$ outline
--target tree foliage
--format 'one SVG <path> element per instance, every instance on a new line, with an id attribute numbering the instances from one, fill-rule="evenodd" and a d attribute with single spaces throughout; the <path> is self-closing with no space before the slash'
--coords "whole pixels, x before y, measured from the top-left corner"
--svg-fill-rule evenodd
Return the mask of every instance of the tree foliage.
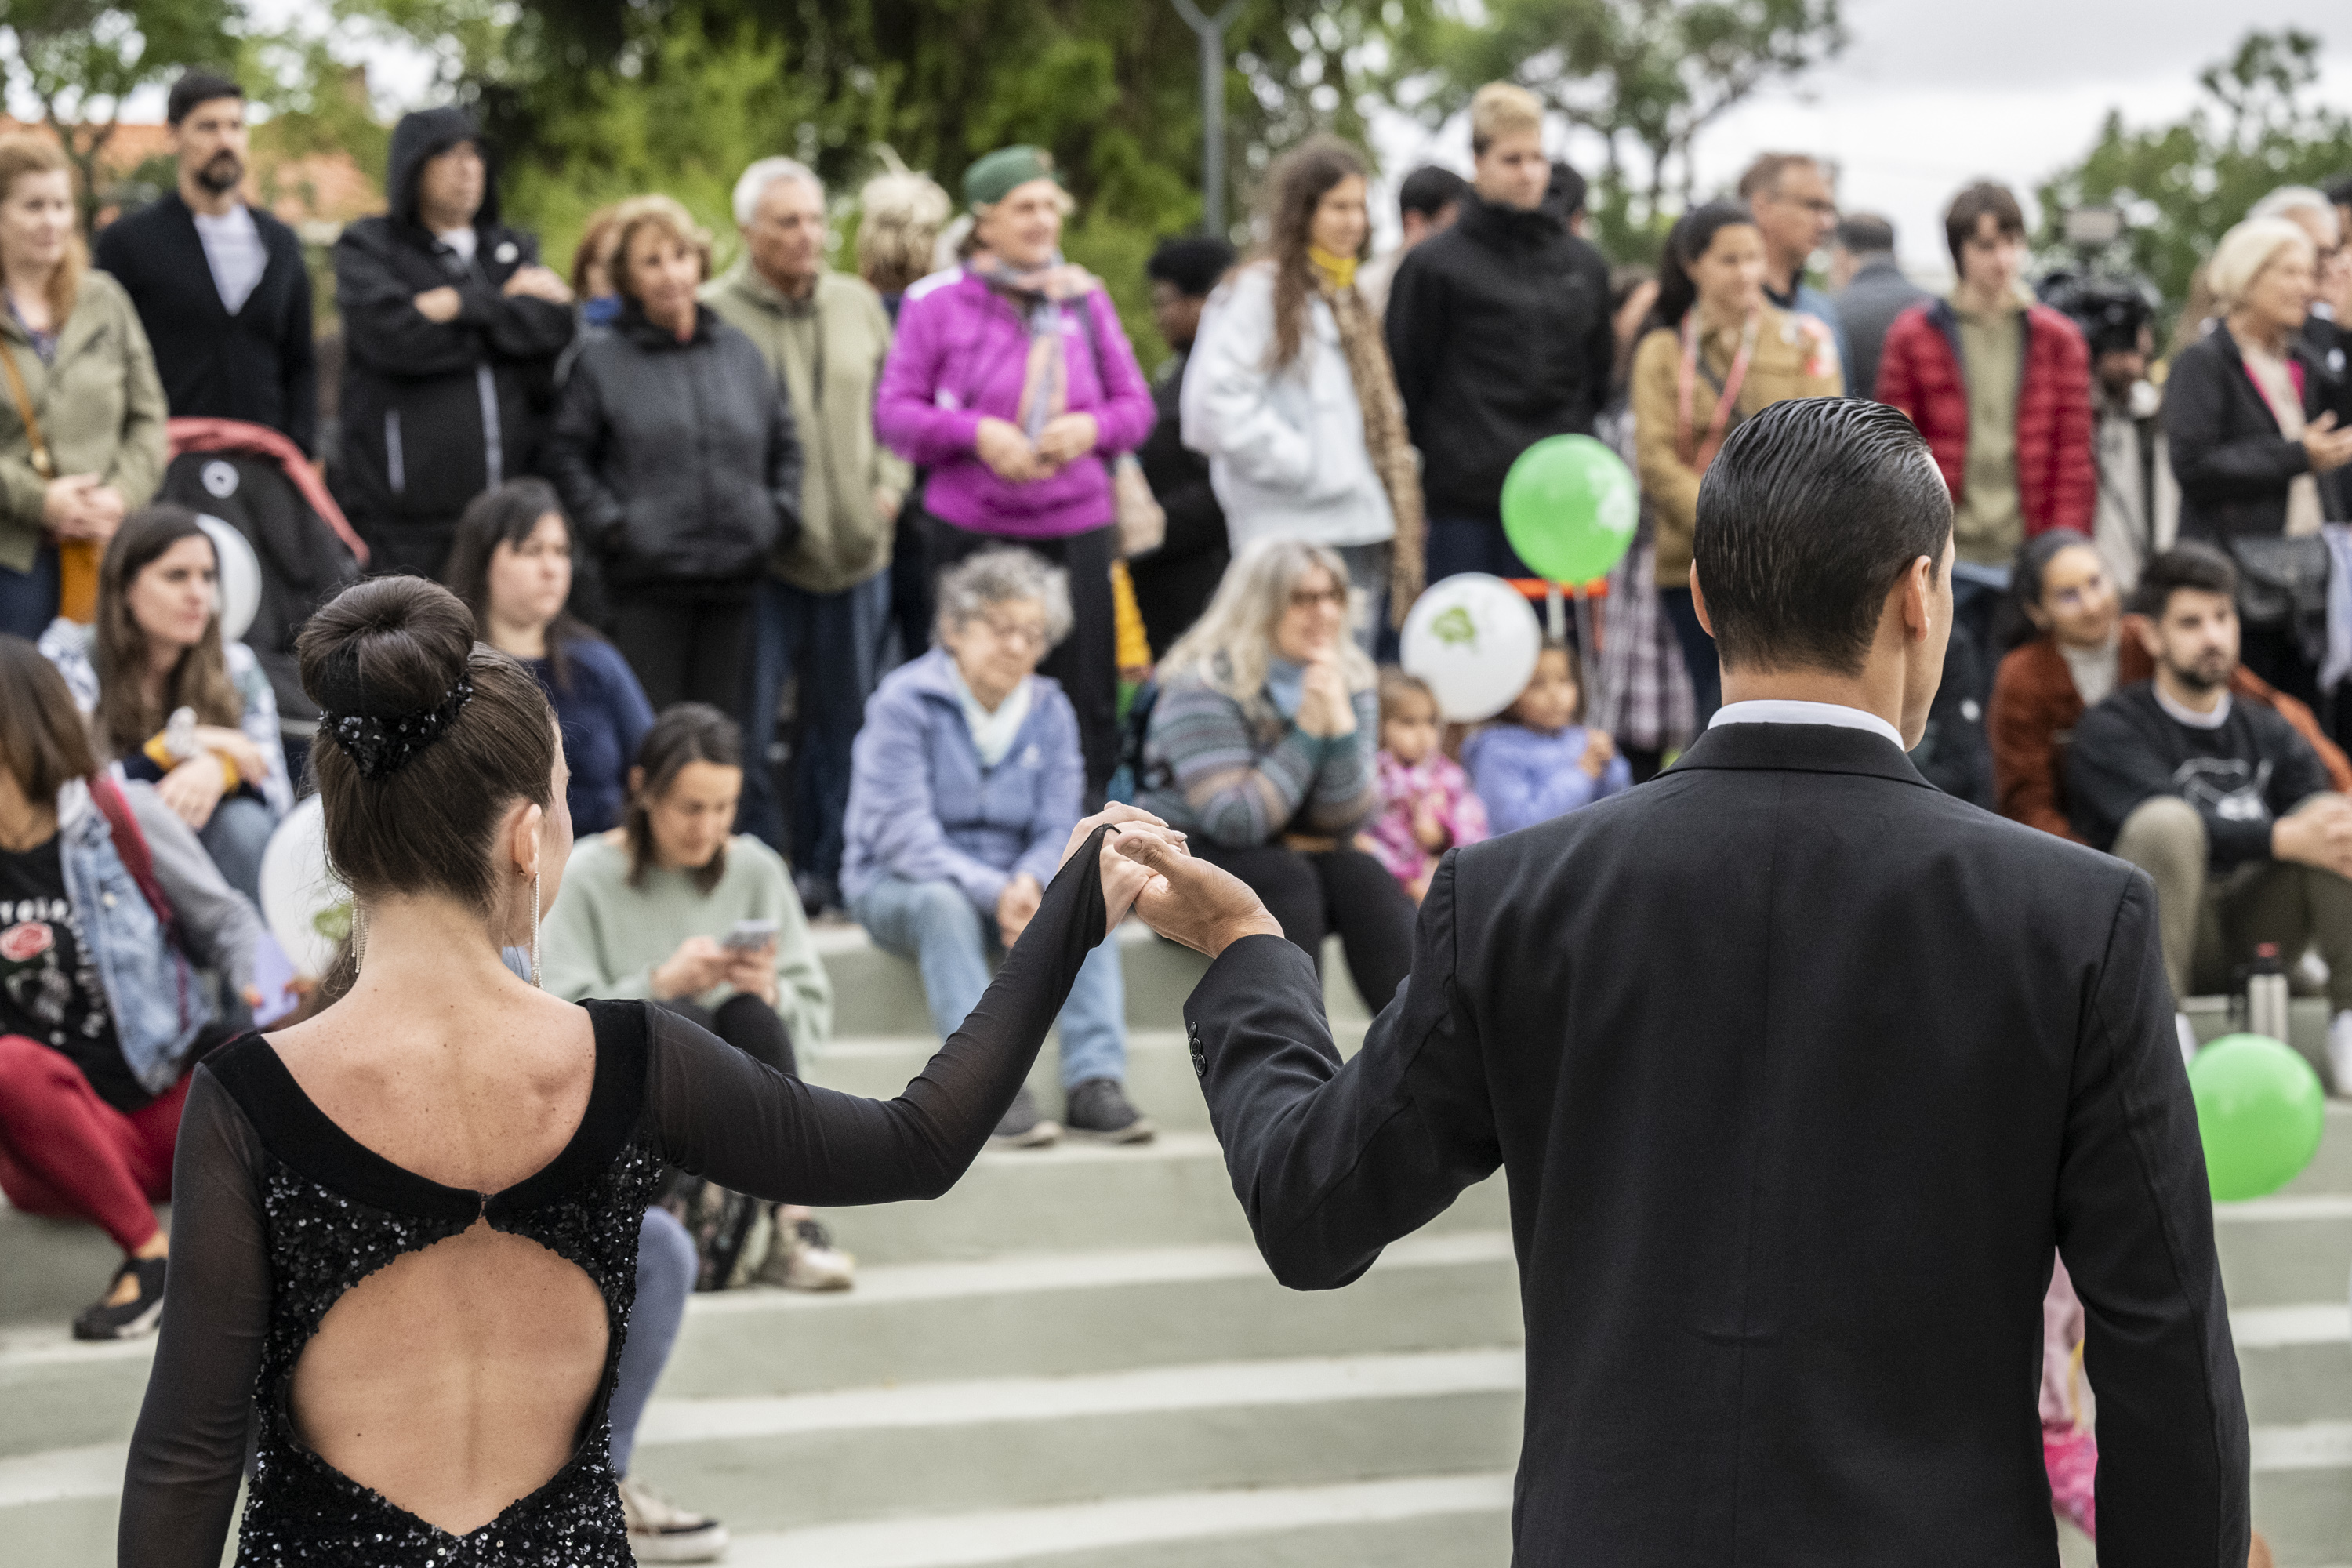
<path id="1" fill-rule="evenodd" d="M 2040 186 L 2045 245 L 2060 247 L 2065 211 L 2087 204 L 2114 204 L 2129 225 L 2123 244 L 2130 262 L 2176 307 L 2187 298 L 2193 275 L 2218 239 L 2262 196 L 2281 184 L 2315 184 L 2352 172 L 2352 117 L 2315 99 L 2322 41 L 2297 29 L 2277 33 L 2250 31 L 2229 58 L 2205 68 L 2198 78 L 2203 97 L 2183 118 L 2172 123 L 2132 130 L 2112 110 L 2089 153 Z"/>
<path id="2" fill-rule="evenodd" d="M 1694 144 L 1708 126 L 1769 82 L 1796 79 L 1842 52 L 1848 39 L 1840 0 L 1487 0 L 1481 20 L 1443 17 L 1427 28 L 1425 58 L 1433 67 L 1418 82 L 1422 112 L 1435 121 L 1458 110 L 1481 83 L 1506 79 L 1528 87 L 1558 115 L 1598 138 L 1605 149 L 1603 164 L 1592 176 L 1591 207 L 1603 247 L 1622 260 L 1653 251 L 1673 213 L 1694 194 Z"/>
<path id="3" fill-rule="evenodd" d="M 44 118 L 58 133 L 79 174 L 85 222 L 100 199 L 100 163 L 126 99 L 141 89 L 165 79 L 187 65 L 230 60 L 236 50 L 235 0 L 7 0 L 0 59 L 9 88 L 38 102 Z"/>

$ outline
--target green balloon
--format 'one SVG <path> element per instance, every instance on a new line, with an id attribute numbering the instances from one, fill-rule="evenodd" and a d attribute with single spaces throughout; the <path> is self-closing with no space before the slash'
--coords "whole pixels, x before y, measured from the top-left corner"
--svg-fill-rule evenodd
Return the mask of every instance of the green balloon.
<path id="1" fill-rule="evenodd" d="M 1500 494 L 1505 534 L 1522 561 L 1545 580 L 1580 586 L 1606 576 L 1631 546 L 1639 521 L 1639 489 L 1632 471 L 1610 447 L 1591 436 L 1565 435 L 1544 438 L 1524 451 L 1510 468 Z"/>
<path id="2" fill-rule="evenodd" d="M 2238 1033 L 2214 1040 L 2199 1051 L 2188 1068 L 2213 1198 L 2227 1201 L 2260 1197 L 2277 1191 L 2309 1164 L 2319 1145 L 2325 1128 L 2325 1093 L 2317 1074 L 2299 1054 L 2273 1037 Z"/>

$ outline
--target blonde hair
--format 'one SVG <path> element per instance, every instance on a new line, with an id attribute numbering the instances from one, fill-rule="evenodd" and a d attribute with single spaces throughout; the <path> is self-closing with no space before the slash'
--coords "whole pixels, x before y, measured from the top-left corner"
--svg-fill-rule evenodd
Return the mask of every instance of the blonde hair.
<path id="1" fill-rule="evenodd" d="M 1343 616 L 1352 628 L 1357 598 L 1342 557 L 1329 546 L 1279 539 L 1260 541 L 1244 548 L 1228 568 L 1206 610 L 1160 661 L 1159 674 L 1163 686 L 1174 676 L 1188 674 L 1242 705 L 1254 718 L 1265 719 L 1272 710 L 1265 694 L 1268 669 L 1274 658 L 1276 630 L 1297 584 L 1314 568 L 1326 572 L 1343 596 Z M 1373 688 L 1375 668 L 1351 635 L 1342 635 L 1337 652 L 1339 666 L 1351 693 Z"/>
<path id="2" fill-rule="evenodd" d="M 67 174 L 70 194 L 73 171 L 60 146 L 48 137 L 30 131 L 0 135 L 0 203 L 8 199 L 19 181 L 29 175 L 60 173 Z M 63 255 L 51 276 L 47 291 L 53 328 L 60 330 L 76 304 L 83 275 L 88 268 L 89 258 L 78 224 L 69 229 Z"/>
<path id="3" fill-rule="evenodd" d="M 860 193 L 861 216 L 855 243 L 859 274 L 877 291 L 887 294 L 900 292 L 935 268 L 935 249 L 941 228 L 949 223 L 953 206 L 948 193 L 927 175 L 898 169 L 869 180 Z"/>
<path id="4" fill-rule="evenodd" d="M 636 298 L 629 283 L 629 252 L 640 230 L 653 229 L 697 254 L 704 279 L 709 275 L 712 248 L 711 237 L 675 198 L 658 194 L 633 197 L 620 204 L 612 217 L 613 237 L 610 264 L 611 280 L 616 292 L 629 299 Z"/>
<path id="5" fill-rule="evenodd" d="M 1483 155 L 1496 139 L 1527 131 L 1541 132 L 1542 104 L 1532 92 L 1513 83 L 1495 82 L 1480 87 L 1474 96 L 1470 108 L 1473 155 Z"/>
<path id="6" fill-rule="evenodd" d="M 2206 282 L 2223 311 L 2242 304 L 2255 281 L 2285 247 L 2294 247 L 2316 261 L 2316 250 L 2307 232 L 2293 220 L 2276 216 L 2245 220 L 2226 232 L 2205 266 Z"/>

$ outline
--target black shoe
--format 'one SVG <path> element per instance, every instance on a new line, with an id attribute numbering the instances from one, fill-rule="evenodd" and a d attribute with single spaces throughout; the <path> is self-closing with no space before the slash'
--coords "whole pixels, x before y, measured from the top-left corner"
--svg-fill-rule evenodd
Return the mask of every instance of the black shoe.
<path id="1" fill-rule="evenodd" d="M 1068 1090 L 1066 1099 L 1066 1122 L 1071 1134 L 1115 1143 L 1136 1143 L 1150 1141 L 1156 1133 L 1156 1124 L 1135 1110 L 1125 1097 L 1121 1081 L 1115 1079 L 1097 1079 L 1080 1083 Z"/>
<path id="2" fill-rule="evenodd" d="M 841 908 L 841 900 L 835 878 L 811 871 L 801 871 L 794 874 L 795 889 L 803 905 L 805 917 L 812 921 L 817 920 L 828 910 Z"/>
<path id="3" fill-rule="evenodd" d="M 161 1257 L 150 1258 L 127 1258 L 110 1279 L 106 1297 L 84 1310 L 75 1318 L 71 1331 L 77 1340 L 100 1341 L 134 1339 L 153 1332 L 159 1324 L 165 1288 L 166 1258 Z M 104 1303 L 125 1275 L 136 1276 L 139 1292 L 132 1300 L 116 1306 Z"/>
<path id="4" fill-rule="evenodd" d="M 1031 1090 L 1024 1085 L 999 1123 L 991 1140 L 992 1145 L 1001 1148 L 1036 1148 L 1051 1145 L 1059 1139 L 1063 1129 L 1056 1123 L 1042 1119 Z"/>

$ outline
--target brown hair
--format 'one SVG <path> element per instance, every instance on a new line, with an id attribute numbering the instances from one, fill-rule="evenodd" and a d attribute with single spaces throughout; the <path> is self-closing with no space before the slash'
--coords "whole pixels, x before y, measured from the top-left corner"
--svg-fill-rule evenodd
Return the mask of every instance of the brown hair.
<path id="1" fill-rule="evenodd" d="M 1434 693 L 1425 681 L 1394 666 L 1381 666 L 1379 671 L 1378 681 L 1379 713 L 1382 723 L 1392 718 L 1406 700 L 1416 700 L 1429 704 L 1433 710 L 1438 710 Z M 1437 715 L 1443 719 L 1442 710 Z"/>
<path id="2" fill-rule="evenodd" d="M 31 643 L 18 637 L 0 635 L 0 766 L 12 774 L 30 803 L 51 804 L 66 782 L 93 776 L 100 768 L 77 706 L 58 670 Z"/>
<path id="3" fill-rule="evenodd" d="M 1959 267 L 1965 244 L 1976 236 L 1982 216 L 1993 216 L 1999 236 L 2022 237 L 2026 230 L 2023 216 L 2015 196 L 2006 186 L 1990 181 L 1974 184 L 1962 190 L 1954 199 L 1944 219 L 1948 247 L 1956 267 Z"/>
<path id="4" fill-rule="evenodd" d="M 1758 155 L 1743 173 L 1735 188 L 1737 196 L 1743 201 L 1752 201 L 1757 195 L 1776 194 L 1784 175 L 1792 168 L 1801 166 L 1821 169 L 1821 160 L 1809 153 L 1768 152 Z"/>
<path id="5" fill-rule="evenodd" d="M 145 676 L 149 664 L 148 637 L 132 615 L 127 593 L 142 573 L 178 542 L 193 538 L 204 539 L 218 570 L 218 552 L 192 510 L 163 503 L 142 509 L 124 521 L 108 545 L 100 568 L 93 657 L 100 691 L 92 725 L 100 746 L 111 757 L 134 755 L 163 727 L 169 714 L 183 706 L 194 709 L 199 722 L 236 729 L 243 721 L 245 700 L 227 675 L 217 598 L 200 641 L 184 651 L 164 677 L 156 701 L 148 701 Z"/>
<path id="6" fill-rule="evenodd" d="M 1475 92 L 1470 107 L 1473 155 L 1483 155 L 1496 139 L 1508 134 L 1529 130 L 1540 131 L 1542 123 L 1541 101 L 1525 88 L 1507 82 L 1491 82 L 1481 87 Z"/>
<path id="7" fill-rule="evenodd" d="M 627 299 L 636 299 L 629 284 L 628 253 L 641 230 L 653 229 L 698 255 L 703 278 L 709 276 L 712 252 L 712 239 L 679 202 L 666 195 L 647 195 L 628 199 L 614 208 L 611 220 L 614 231 L 610 266 L 612 280 L 616 292 Z"/>
<path id="8" fill-rule="evenodd" d="M 615 253 L 614 226 L 622 204 L 608 204 L 589 215 L 573 250 L 569 281 L 576 296 L 589 298 L 588 275 L 591 267 L 601 266 L 605 269 L 607 285 L 617 289 L 617 280 L 612 269 Z"/>
<path id="9" fill-rule="evenodd" d="M 1590 693 L 1584 679 L 1580 654 L 1576 647 L 1563 639 L 1546 637 L 1539 646 L 1537 670 L 1540 669 L 1541 659 L 1545 655 L 1559 654 L 1566 659 L 1569 678 L 1577 689 L 1576 706 L 1570 723 L 1582 724 L 1589 708 Z M 1501 717 L 1506 721 L 1517 724 L 1525 723 L 1518 714 L 1518 699 L 1515 699 Z M 1536 673 L 1530 672 L 1529 684 L 1533 683 Z"/>
<path id="10" fill-rule="evenodd" d="M 743 767 L 740 729 L 733 720 L 717 708 L 699 702 L 681 702 L 664 710 L 641 740 L 634 762 L 635 779 L 624 819 L 631 887 L 639 886 L 656 858 L 650 823 L 650 804 L 665 795 L 686 766 L 699 762 L 725 767 Z M 690 874 L 698 891 L 708 894 L 725 875 L 726 847 L 723 842 L 709 862 Z"/>
<path id="11" fill-rule="evenodd" d="M 303 690 L 331 715 L 413 721 L 442 706 L 462 679 L 473 688 L 445 730 L 388 773 L 370 780 L 325 723 L 313 747 L 310 764 L 322 803 L 329 860 L 337 876 L 362 900 L 395 894 L 438 893 L 456 898 L 487 916 L 497 907 L 499 879 L 492 861 L 499 822 L 518 801 L 549 807 L 558 744 L 552 710 L 535 679 L 512 658 L 474 640 L 471 614 L 448 590 L 420 577 L 394 576 L 361 581 L 316 611 L 296 641 Z"/>
<path id="12" fill-rule="evenodd" d="M 473 617 L 477 637 L 488 637 L 490 607 L 489 568 L 499 545 L 519 549 L 532 537 L 541 518 L 552 513 L 562 521 L 576 561 L 578 542 L 554 487 L 541 478 L 512 479 L 475 496 L 461 514 L 441 580 L 466 605 Z M 565 606 L 544 629 L 551 684 L 568 694 L 572 688 L 571 647 L 579 643 L 603 641 L 601 636 Z"/>
<path id="13" fill-rule="evenodd" d="M 1259 255 L 1272 266 L 1274 331 L 1266 363 L 1270 370 L 1295 363 L 1300 353 L 1312 294 L 1318 289 L 1316 274 L 1308 254 L 1314 216 L 1324 196 L 1349 177 L 1369 179 L 1365 160 L 1351 147 L 1334 137 L 1317 135 L 1282 156 L 1269 173 L 1264 204 L 1267 237 Z M 1360 256 L 1369 247 L 1369 226 L 1365 243 L 1358 248 Z"/>
<path id="14" fill-rule="evenodd" d="M 0 135 L 0 203 L 8 199 L 19 180 L 29 175 L 60 173 L 68 174 L 69 191 L 73 171 L 61 148 L 48 136 L 27 131 Z M 89 261 L 78 225 L 69 229 L 64 253 L 50 279 L 47 291 L 54 329 L 60 330 L 78 300 L 81 281 Z"/>

